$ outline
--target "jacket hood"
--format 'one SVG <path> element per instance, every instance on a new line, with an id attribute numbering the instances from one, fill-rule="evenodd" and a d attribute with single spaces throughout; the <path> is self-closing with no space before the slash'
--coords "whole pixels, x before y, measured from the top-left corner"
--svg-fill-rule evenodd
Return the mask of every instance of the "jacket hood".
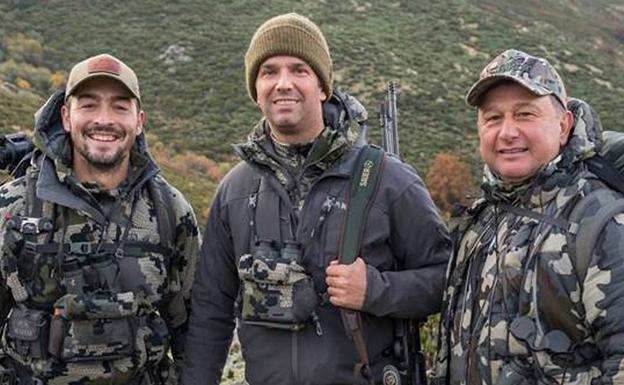
<path id="1" fill-rule="evenodd" d="M 603 131 L 601 123 L 597 114 L 589 104 L 579 99 L 572 98 L 567 102 L 567 107 L 573 114 L 574 118 L 574 122 L 571 134 L 568 142 L 561 153 L 565 156 L 569 158 L 573 163 L 593 156 L 600 151 L 603 141 Z"/>

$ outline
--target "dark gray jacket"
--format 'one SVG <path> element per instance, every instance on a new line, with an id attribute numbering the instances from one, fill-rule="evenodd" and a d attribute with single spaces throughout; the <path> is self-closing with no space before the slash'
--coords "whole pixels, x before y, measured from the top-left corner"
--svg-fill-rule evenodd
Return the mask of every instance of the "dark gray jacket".
<path id="1" fill-rule="evenodd" d="M 256 227 L 259 238 L 281 240 L 293 233 L 303 246 L 302 264 L 314 279 L 317 291 L 321 294 L 326 291 L 324 270 L 337 255 L 350 180 L 360 147 L 354 147 L 337 160 L 312 186 L 301 212 L 296 216 L 286 191 L 270 171 L 251 161 L 238 164 L 225 178 L 219 188 L 212 206 L 192 295 L 192 309 L 186 351 L 187 365 L 183 373 L 183 384 L 218 384 L 235 324 L 235 315 L 241 317 L 236 306 L 239 289 L 237 262 L 241 255 L 250 253 L 251 232 L 249 201 L 251 196 L 257 193 Z M 375 377 L 379 381 L 383 366 L 392 361 L 393 317 L 422 319 L 439 310 L 449 247 L 447 231 L 421 180 L 413 170 L 395 158 L 388 156 L 378 190 L 364 231 L 362 256 L 367 264 L 367 290 L 363 312 L 364 334 Z M 352 382 L 352 370 L 358 358 L 353 343 L 346 337 L 338 308 L 325 302 L 317 310 L 323 335 L 319 336 L 313 326 L 294 332 L 247 325 L 239 320 L 239 336 L 246 365 L 246 377 L 250 384 L 346 384 Z"/>

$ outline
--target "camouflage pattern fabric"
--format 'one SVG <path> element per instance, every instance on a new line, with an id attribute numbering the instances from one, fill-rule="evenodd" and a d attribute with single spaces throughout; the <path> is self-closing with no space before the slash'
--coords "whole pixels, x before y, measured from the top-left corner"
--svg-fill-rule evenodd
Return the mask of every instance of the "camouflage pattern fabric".
<path id="1" fill-rule="evenodd" d="M 298 314 L 295 307 L 301 304 L 301 299 L 296 296 L 301 294 L 301 288 L 302 284 L 309 288 L 312 298 L 316 298 L 316 293 L 313 288 L 311 277 L 307 275 L 303 267 L 294 261 L 269 261 L 257 258 L 250 254 L 241 257 L 238 270 L 240 279 L 243 283 L 241 312 L 243 321 L 260 321 L 281 324 L 293 330 L 303 327 L 312 314 Z M 314 305 L 312 305 L 309 313 L 314 310 Z"/>
<path id="2" fill-rule="evenodd" d="M 567 231 L 574 231 L 546 221 L 542 217 L 566 220 L 571 210 L 581 198 L 606 187 L 580 161 L 594 155 L 600 143 L 601 127 L 584 102 L 575 101 L 574 106 L 575 124 L 572 137 L 558 157 L 549 163 L 526 185 L 509 189 L 486 168 L 483 187 L 484 195 L 454 221 L 453 230 L 455 244 L 453 257 L 449 265 L 440 330 L 439 347 L 435 372 L 436 384 L 511 384 L 519 365 L 524 371 L 525 384 L 607 384 L 624 383 L 624 325 L 622 318 L 624 307 L 624 265 L 621 260 L 624 247 L 624 213 L 617 214 L 608 222 L 593 248 L 585 278 L 578 276 L 568 250 Z M 597 201 L 588 216 L 601 209 Z M 612 192 L 619 200 L 622 194 Z"/>
<path id="3" fill-rule="evenodd" d="M 509 49 L 500 54 L 484 67 L 480 75 L 479 79 L 471 88 L 467 94 L 466 99 L 467 103 L 473 106 L 477 106 L 480 102 L 481 96 L 495 84 L 504 79 L 508 79 L 521 84 L 535 94 L 543 96 L 552 94 L 559 102 L 562 106 L 566 106 L 568 99 L 564 84 L 554 67 L 545 59 L 533 56 L 524 52 L 513 49 Z"/>
<path id="4" fill-rule="evenodd" d="M 352 119 L 347 120 L 347 117 L 343 111 L 339 118 L 341 127 L 340 131 L 328 125 L 313 143 L 289 145 L 278 143 L 271 138 L 267 121 L 263 117 L 251 132 L 246 143 L 237 145 L 237 150 L 243 158 L 267 167 L 281 184 L 288 187 L 287 189 L 294 207 L 301 209 L 311 187 L 319 176 L 326 170 L 351 147 L 357 137 L 359 124 L 367 120 L 367 112 L 360 102 L 352 96 L 345 94 L 345 102 L 352 113 Z"/>
<path id="5" fill-rule="evenodd" d="M 157 178 L 159 183 L 167 183 L 154 173 L 148 156 L 135 148 L 131 156 L 131 172 L 126 181 L 116 189 L 103 191 L 93 185 L 76 182 L 62 155 L 53 160 L 36 161 L 29 171 L 43 177 L 38 167 L 46 164 L 53 168 L 53 178 L 59 186 L 66 186 L 72 195 L 58 198 L 88 203 L 89 210 L 77 210 L 64 207 L 59 203 L 43 202 L 43 217 L 55 218 L 50 241 L 46 232 L 36 236 L 36 244 L 54 243 L 71 246 L 64 256 L 77 259 L 85 267 L 99 245 L 118 244 L 126 230 L 128 247 L 114 257 L 119 269 L 117 293 L 81 297 L 67 293 L 58 268 L 58 252 L 38 253 L 29 261 L 20 260 L 24 243 L 23 234 L 7 224 L 13 216 L 29 216 L 25 209 L 26 178 L 22 177 L 0 187 L 0 265 L 2 269 L 0 288 L 3 312 L 12 305 L 11 297 L 19 297 L 20 281 L 29 298 L 23 304 L 53 313 L 55 306 L 68 323 L 60 361 L 49 358 L 39 359 L 17 353 L 5 332 L 2 339 L 2 349 L 10 358 L 29 368 L 47 384 L 69 385 L 110 384 L 125 384 L 142 376 L 147 367 L 160 371 L 157 366 L 165 363 L 169 348 L 178 362 L 182 358 L 185 332 L 190 305 L 190 291 L 199 244 L 199 231 L 192 208 L 179 191 L 167 184 L 175 216 L 174 255 L 162 255 L 155 206 L 146 187 L 147 178 Z M 104 221 L 90 213 L 107 213 L 109 219 Z M 21 267 L 17 278 L 13 264 L 16 259 Z M 173 365 L 168 371 L 174 376 L 176 371 Z M 169 378 L 170 383 L 176 383 L 177 379 Z"/>

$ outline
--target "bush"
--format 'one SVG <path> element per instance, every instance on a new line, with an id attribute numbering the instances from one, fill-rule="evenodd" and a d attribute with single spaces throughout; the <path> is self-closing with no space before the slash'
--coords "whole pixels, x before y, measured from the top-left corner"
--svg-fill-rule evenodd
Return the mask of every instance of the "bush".
<path id="1" fill-rule="evenodd" d="M 444 152 L 437 155 L 434 159 L 427 173 L 426 178 L 427 185 L 432 198 L 440 210 L 448 215 L 454 204 L 460 204 L 465 205 L 467 202 L 467 198 L 471 185 L 472 178 L 468 166 L 452 153 Z"/>

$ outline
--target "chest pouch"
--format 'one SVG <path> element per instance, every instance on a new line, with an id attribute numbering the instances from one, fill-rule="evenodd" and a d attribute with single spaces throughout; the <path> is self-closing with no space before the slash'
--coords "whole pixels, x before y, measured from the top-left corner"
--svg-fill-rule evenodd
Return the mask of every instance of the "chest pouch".
<path id="1" fill-rule="evenodd" d="M 47 352 L 49 328 L 50 320 L 49 313 L 44 311 L 29 309 L 23 306 L 16 306 L 11 311 L 8 317 L 6 332 L 6 339 L 8 343 L 8 347 L 22 356 L 27 356 L 34 359 L 43 359 L 47 358 Z"/>
<path id="2" fill-rule="evenodd" d="M 137 302 L 132 292 L 120 293 L 98 292 L 83 295 L 67 294 L 60 298 L 55 304 L 55 314 L 52 319 L 50 330 L 49 352 L 60 360 L 67 362 L 94 361 L 105 361 L 118 359 L 124 357 L 131 357 L 135 352 L 136 336 L 140 321 L 136 315 L 137 309 Z"/>
<path id="3" fill-rule="evenodd" d="M 281 248 L 275 247 L 275 242 L 267 241 L 258 241 L 250 254 L 243 255 L 239 261 L 238 270 L 242 285 L 241 306 L 242 319 L 244 323 L 291 330 L 299 330 L 305 327 L 313 318 L 318 301 L 318 297 L 311 277 L 300 264 L 301 252 L 297 242 L 288 242 Z"/>

